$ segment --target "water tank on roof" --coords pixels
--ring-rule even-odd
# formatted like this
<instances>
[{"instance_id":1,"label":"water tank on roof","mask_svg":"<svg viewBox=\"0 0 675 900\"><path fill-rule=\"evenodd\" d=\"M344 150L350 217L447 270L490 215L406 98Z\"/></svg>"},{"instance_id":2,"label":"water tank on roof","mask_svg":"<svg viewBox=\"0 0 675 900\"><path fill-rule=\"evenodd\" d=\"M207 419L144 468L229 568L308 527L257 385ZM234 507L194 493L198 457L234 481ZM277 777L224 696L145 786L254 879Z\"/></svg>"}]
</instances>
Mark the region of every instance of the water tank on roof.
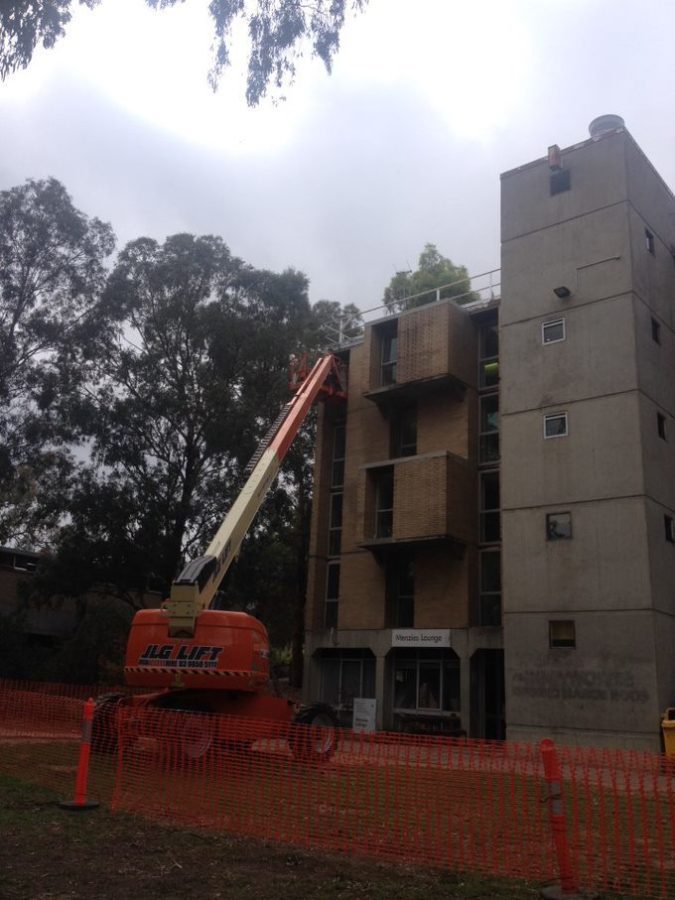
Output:
<instances>
[{"instance_id":1,"label":"water tank on roof","mask_svg":"<svg viewBox=\"0 0 675 900\"><path fill-rule=\"evenodd\" d=\"M597 140L604 135L625 128L625 122L621 116L613 114L606 114L596 118L590 123L589 128L590 135L593 140Z\"/></svg>"}]
</instances>

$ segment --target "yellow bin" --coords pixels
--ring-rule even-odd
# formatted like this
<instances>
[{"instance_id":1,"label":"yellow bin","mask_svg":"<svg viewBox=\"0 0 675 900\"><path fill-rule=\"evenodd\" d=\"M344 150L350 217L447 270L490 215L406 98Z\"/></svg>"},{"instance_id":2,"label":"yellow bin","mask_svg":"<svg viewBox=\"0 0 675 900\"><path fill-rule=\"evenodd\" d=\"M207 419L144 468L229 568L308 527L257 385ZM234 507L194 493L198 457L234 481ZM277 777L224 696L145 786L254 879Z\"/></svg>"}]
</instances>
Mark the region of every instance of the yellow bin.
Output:
<instances>
[{"instance_id":1,"label":"yellow bin","mask_svg":"<svg viewBox=\"0 0 675 900\"><path fill-rule=\"evenodd\" d=\"M661 723L663 735L665 755L669 760L672 759L675 763L675 707L671 707L665 710Z\"/></svg>"}]
</instances>

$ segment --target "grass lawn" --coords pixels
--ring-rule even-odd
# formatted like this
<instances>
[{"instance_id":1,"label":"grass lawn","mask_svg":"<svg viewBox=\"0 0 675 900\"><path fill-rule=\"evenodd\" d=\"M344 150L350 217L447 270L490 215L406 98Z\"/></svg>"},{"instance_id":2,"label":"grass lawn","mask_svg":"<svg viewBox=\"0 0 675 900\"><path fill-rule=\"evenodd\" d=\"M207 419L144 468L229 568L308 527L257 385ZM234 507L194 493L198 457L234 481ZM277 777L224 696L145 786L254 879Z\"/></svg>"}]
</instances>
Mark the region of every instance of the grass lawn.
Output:
<instances>
[{"instance_id":1,"label":"grass lawn","mask_svg":"<svg viewBox=\"0 0 675 900\"><path fill-rule=\"evenodd\" d=\"M242 900L293 900L297 898L336 900L378 900L382 898L465 900L523 900L538 897L538 887L524 882L504 881L418 867L407 867L356 861L347 856L300 851L266 842L233 838L201 829L168 827L125 813L112 814L102 807L89 813L71 813L58 809L55 795L46 788L27 784L4 774L0 778L0 896L4 900L70 900L74 898L168 900L183 898L236 898Z\"/></svg>"}]
</instances>

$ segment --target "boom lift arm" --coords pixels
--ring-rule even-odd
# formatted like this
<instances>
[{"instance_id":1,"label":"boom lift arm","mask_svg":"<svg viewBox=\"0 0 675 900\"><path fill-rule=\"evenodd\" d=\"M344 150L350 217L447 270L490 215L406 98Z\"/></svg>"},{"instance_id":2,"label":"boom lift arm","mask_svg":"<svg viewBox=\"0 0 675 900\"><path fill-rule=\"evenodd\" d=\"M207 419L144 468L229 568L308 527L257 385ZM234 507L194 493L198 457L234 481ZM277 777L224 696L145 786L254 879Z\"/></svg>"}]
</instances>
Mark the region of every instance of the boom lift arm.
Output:
<instances>
[{"instance_id":1,"label":"boom lift arm","mask_svg":"<svg viewBox=\"0 0 675 900\"><path fill-rule=\"evenodd\" d=\"M247 468L250 472L248 479L203 556L188 563L173 584L167 604L169 636L194 636L196 616L203 610L208 608L223 578L239 551L242 542L271 485L292 442L303 423L314 401L322 394L342 398L346 396L341 380L340 363L335 356L329 354L319 359L308 374L302 367L303 360L292 374L292 388L297 389L294 398L285 405L277 419L271 427Z\"/></svg>"}]
</instances>

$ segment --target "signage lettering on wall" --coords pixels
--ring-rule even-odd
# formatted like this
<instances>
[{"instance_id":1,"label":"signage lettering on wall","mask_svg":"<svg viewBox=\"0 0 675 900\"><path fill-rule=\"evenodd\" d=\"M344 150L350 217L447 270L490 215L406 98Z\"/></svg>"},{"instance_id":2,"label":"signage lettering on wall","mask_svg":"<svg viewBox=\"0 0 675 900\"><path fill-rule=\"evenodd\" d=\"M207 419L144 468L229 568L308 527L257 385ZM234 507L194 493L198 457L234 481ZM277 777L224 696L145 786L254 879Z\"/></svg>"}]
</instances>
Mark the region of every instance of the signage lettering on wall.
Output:
<instances>
[{"instance_id":1,"label":"signage lettering on wall","mask_svg":"<svg viewBox=\"0 0 675 900\"><path fill-rule=\"evenodd\" d=\"M436 647L449 648L451 645L450 639L451 633L450 629L394 629L392 632L392 647L432 648Z\"/></svg>"}]
</instances>

